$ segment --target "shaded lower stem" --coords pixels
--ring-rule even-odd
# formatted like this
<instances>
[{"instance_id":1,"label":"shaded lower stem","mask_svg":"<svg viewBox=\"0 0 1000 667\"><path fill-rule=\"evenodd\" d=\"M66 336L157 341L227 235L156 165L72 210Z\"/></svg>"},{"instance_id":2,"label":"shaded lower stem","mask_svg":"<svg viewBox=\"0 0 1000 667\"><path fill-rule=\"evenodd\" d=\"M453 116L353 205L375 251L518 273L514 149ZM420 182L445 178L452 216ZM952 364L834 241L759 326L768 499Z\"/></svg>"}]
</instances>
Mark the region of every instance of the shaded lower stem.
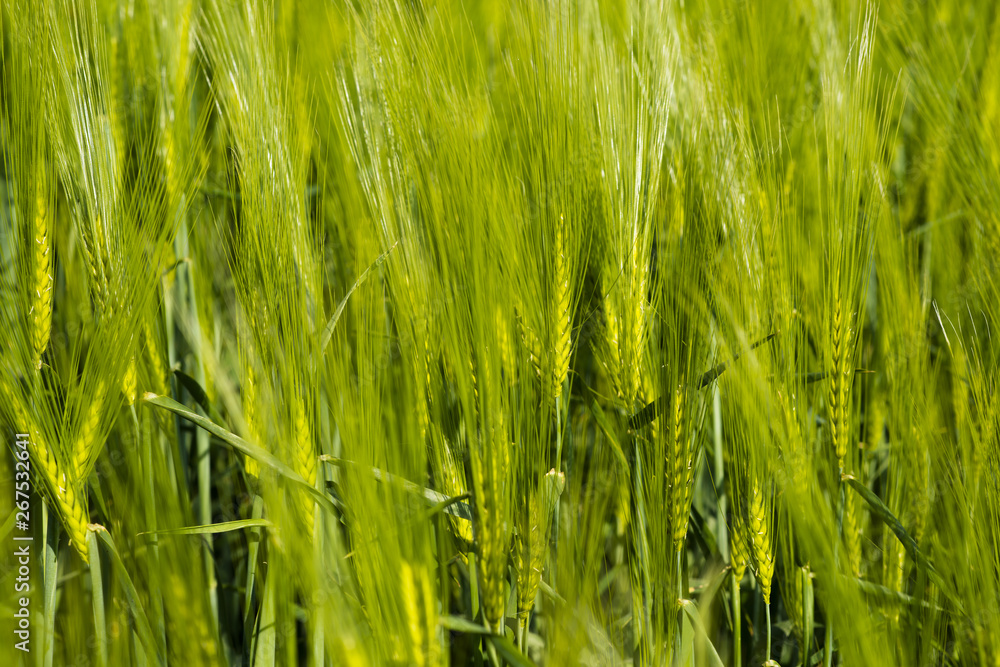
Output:
<instances>
[{"instance_id":1,"label":"shaded lower stem","mask_svg":"<svg viewBox=\"0 0 1000 667\"><path fill-rule=\"evenodd\" d=\"M740 583L734 572L731 577L732 597L733 644L733 663L734 667L741 667L742 656L741 639L741 613L740 590Z\"/></svg>"}]
</instances>

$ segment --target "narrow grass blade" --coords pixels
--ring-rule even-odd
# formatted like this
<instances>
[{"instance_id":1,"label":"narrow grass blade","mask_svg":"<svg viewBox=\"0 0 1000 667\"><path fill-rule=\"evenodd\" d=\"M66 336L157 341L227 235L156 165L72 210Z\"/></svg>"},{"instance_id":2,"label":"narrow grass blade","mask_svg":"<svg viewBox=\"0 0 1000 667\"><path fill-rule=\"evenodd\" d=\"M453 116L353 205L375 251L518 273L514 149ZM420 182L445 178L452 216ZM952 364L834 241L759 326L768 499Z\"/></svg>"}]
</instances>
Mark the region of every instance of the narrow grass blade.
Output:
<instances>
[{"instance_id":1,"label":"narrow grass blade","mask_svg":"<svg viewBox=\"0 0 1000 667\"><path fill-rule=\"evenodd\" d=\"M891 603L899 605L912 605L917 606L937 612L945 611L940 607L915 598L902 592L891 589L881 585L858 578L848 578L850 582L854 583L865 595L877 598L883 603Z\"/></svg>"},{"instance_id":2,"label":"narrow grass blade","mask_svg":"<svg viewBox=\"0 0 1000 667\"><path fill-rule=\"evenodd\" d=\"M94 531L89 531L87 537L90 560L90 570L93 608L94 612L94 617L96 652L99 666L106 666L108 662L108 645L106 627L102 568L100 557L100 552L98 539Z\"/></svg>"},{"instance_id":3,"label":"narrow grass blade","mask_svg":"<svg viewBox=\"0 0 1000 667\"><path fill-rule=\"evenodd\" d=\"M371 466L370 471L375 479L387 483L400 483L404 489L416 495L420 495L431 505L430 512L441 511L466 520L472 521L472 510L470 505L462 501L469 496L465 494L454 497L450 497L428 488L423 487L415 483ZM354 466L353 462L343 459L327 455L320 455L320 460L324 462L339 466ZM333 482L328 482L328 486L332 486Z\"/></svg>"},{"instance_id":4,"label":"narrow grass blade","mask_svg":"<svg viewBox=\"0 0 1000 667\"><path fill-rule=\"evenodd\" d=\"M44 639L44 664L49 667L53 664L55 636L54 634L59 560L60 523L55 514L50 511L46 502L43 506L43 525L45 529L45 547L43 557L43 588L45 641Z\"/></svg>"},{"instance_id":5,"label":"narrow grass blade","mask_svg":"<svg viewBox=\"0 0 1000 667\"><path fill-rule=\"evenodd\" d=\"M534 663L517 648L509 638L493 633L489 628L459 616L449 615L440 616L439 622L441 626L452 631L483 636L492 644L496 651L504 660L509 665L516 667L534 667Z\"/></svg>"},{"instance_id":6,"label":"narrow grass blade","mask_svg":"<svg viewBox=\"0 0 1000 667\"><path fill-rule=\"evenodd\" d=\"M155 639L137 591L113 541L107 530L102 526L95 524L90 524L91 531L103 542L111 557L111 561L117 574L133 617L140 640L147 655L154 658L158 664L165 665L165 647L158 645Z\"/></svg>"},{"instance_id":7,"label":"narrow grass blade","mask_svg":"<svg viewBox=\"0 0 1000 667\"><path fill-rule=\"evenodd\" d=\"M252 527L273 527L273 523L266 519L247 519L245 520L237 520L212 524L144 532L139 533L136 535L155 535L159 536L176 535L197 535L225 533Z\"/></svg>"},{"instance_id":8,"label":"narrow grass blade","mask_svg":"<svg viewBox=\"0 0 1000 667\"><path fill-rule=\"evenodd\" d=\"M475 553L470 553L468 561L468 572L470 580L470 605L473 618L479 617L480 609L479 599L478 572Z\"/></svg>"},{"instance_id":9,"label":"narrow grass blade","mask_svg":"<svg viewBox=\"0 0 1000 667\"><path fill-rule=\"evenodd\" d=\"M628 421L629 429L636 430L652 422L660 414L670 408L670 396L663 396L658 399L653 400L631 416ZM702 389L708 386L724 373L729 364L733 363L739 359L741 355L737 354L729 361L720 363L704 373L695 384L698 389ZM779 332L775 332L752 344L750 350L755 349L775 338Z\"/></svg>"},{"instance_id":10,"label":"narrow grass blade","mask_svg":"<svg viewBox=\"0 0 1000 667\"><path fill-rule=\"evenodd\" d=\"M242 453L273 469L278 474L310 493L320 504L330 511L335 511L334 504L330 498L313 487L292 469L266 450L252 444L218 425L207 418L190 411L184 406L169 398L148 393L142 398L145 402L167 410L191 422L225 442Z\"/></svg>"},{"instance_id":11,"label":"narrow grass blade","mask_svg":"<svg viewBox=\"0 0 1000 667\"><path fill-rule=\"evenodd\" d=\"M275 599L277 580L275 572L270 570L264 585L264 594L256 628L253 634L254 648L253 652L254 658L253 665L261 667L270 667L275 664L276 648L276 603Z\"/></svg>"},{"instance_id":12,"label":"narrow grass blade","mask_svg":"<svg viewBox=\"0 0 1000 667\"><path fill-rule=\"evenodd\" d=\"M804 382L807 384L817 382L829 377L830 373L826 371L822 371L818 372L811 372L803 374L799 374L799 377L804 378ZM854 370L854 374L872 374L874 371L859 368Z\"/></svg>"},{"instance_id":13,"label":"narrow grass blade","mask_svg":"<svg viewBox=\"0 0 1000 667\"><path fill-rule=\"evenodd\" d=\"M488 635L493 633L488 628L465 618L454 615L443 615L439 617L439 622L442 627L453 631L471 634Z\"/></svg>"},{"instance_id":14,"label":"narrow grass blade","mask_svg":"<svg viewBox=\"0 0 1000 667\"><path fill-rule=\"evenodd\" d=\"M247 566L244 596L244 623L243 664L252 664L251 658L255 649L255 637L254 632L258 611L254 608L254 594L258 573L258 555L262 539L262 529L254 526L250 531L248 542L247 557ZM254 495L251 515L253 519L260 519L263 514L263 498L259 495Z\"/></svg>"},{"instance_id":15,"label":"narrow grass blade","mask_svg":"<svg viewBox=\"0 0 1000 667\"><path fill-rule=\"evenodd\" d=\"M614 430L603 410L597 402L598 401L592 399L588 405L589 409L595 420L611 446L616 459L623 470L629 470L628 461L615 434Z\"/></svg>"},{"instance_id":16,"label":"narrow grass blade","mask_svg":"<svg viewBox=\"0 0 1000 667\"><path fill-rule=\"evenodd\" d=\"M471 498L471 493L464 493L459 495L448 498L433 505L425 512L421 518L425 520L431 518L440 512L450 513L448 511L453 506Z\"/></svg>"},{"instance_id":17,"label":"narrow grass blade","mask_svg":"<svg viewBox=\"0 0 1000 667\"><path fill-rule=\"evenodd\" d=\"M711 664L722 667L723 663L711 640L708 637L708 630L705 629L705 623L701 619L701 614L698 613L698 607L690 600L683 600L681 603L681 608L687 616L704 645L708 648L708 656Z\"/></svg>"},{"instance_id":18,"label":"narrow grass blade","mask_svg":"<svg viewBox=\"0 0 1000 667\"><path fill-rule=\"evenodd\" d=\"M336 325L340 318L348 300L355 290L363 284L371 271L381 265L396 246L396 243L381 255L359 276L338 305L332 317L324 329L320 344L321 355L324 352L331 338Z\"/></svg>"},{"instance_id":19,"label":"narrow grass blade","mask_svg":"<svg viewBox=\"0 0 1000 667\"><path fill-rule=\"evenodd\" d=\"M560 604L565 604L566 600L551 586L546 581L539 579L539 589L554 601ZM619 566L615 565L615 573ZM610 581L602 591L603 592L610 583ZM600 590L600 583L599 588Z\"/></svg>"},{"instance_id":20,"label":"narrow grass blade","mask_svg":"<svg viewBox=\"0 0 1000 667\"><path fill-rule=\"evenodd\" d=\"M535 667L533 662L518 649L509 638L493 634L489 634L488 639L505 662L513 667Z\"/></svg>"},{"instance_id":21,"label":"narrow grass blade","mask_svg":"<svg viewBox=\"0 0 1000 667\"><path fill-rule=\"evenodd\" d=\"M700 389L706 387L721 375L727 368L729 363L733 363L739 359L741 355L737 353L730 362L722 362L703 374L696 385ZM779 332L775 332L751 344L749 349L753 350L772 340Z\"/></svg>"},{"instance_id":22,"label":"narrow grass blade","mask_svg":"<svg viewBox=\"0 0 1000 667\"><path fill-rule=\"evenodd\" d=\"M938 588L961 611L961 603L950 593L947 585L922 553L914 539L907 532L900 522L882 500L867 487L850 475L845 474L841 477L867 502L873 511L894 533L917 564L926 570L929 578Z\"/></svg>"},{"instance_id":23,"label":"narrow grass blade","mask_svg":"<svg viewBox=\"0 0 1000 667\"><path fill-rule=\"evenodd\" d=\"M803 596L802 602L803 606L802 614L803 622L803 648L802 655L808 656L811 649L811 642L814 631L814 592L811 573L807 568L801 568L799 572L801 577Z\"/></svg>"},{"instance_id":24,"label":"narrow grass blade","mask_svg":"<svg viewBox=\"0 0 1000 667\"><path fill-rule=\"evenodd\" d=\"M184 372L178 369L174 369L174 374L198 405L203 409L210 419L218 424L222 425L226 423L222 416L212 405L208 398L207 393L200 383L196 379Z\"/></svg>"}]
</instances>

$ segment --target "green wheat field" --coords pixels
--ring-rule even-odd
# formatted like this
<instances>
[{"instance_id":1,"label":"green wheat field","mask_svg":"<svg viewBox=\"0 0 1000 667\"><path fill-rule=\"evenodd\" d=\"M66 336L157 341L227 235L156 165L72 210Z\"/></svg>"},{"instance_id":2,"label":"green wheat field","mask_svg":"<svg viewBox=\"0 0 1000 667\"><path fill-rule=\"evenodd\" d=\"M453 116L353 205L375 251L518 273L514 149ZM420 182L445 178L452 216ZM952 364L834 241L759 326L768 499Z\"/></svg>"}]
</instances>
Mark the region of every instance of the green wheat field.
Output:
<instances>
[{"instance_id":1,"label":"green wheat field","mask_svg":"<svg viewBox=\"0 0 1000 667\"><path fill-rule=\"evenodd\" d=\"M0 602L0 665L39 667L364 666L1000 666L1000 391L1000 185L1000 6L993 0L546 0L295 0L0 0Z\"/></svg>"}]
</instances>

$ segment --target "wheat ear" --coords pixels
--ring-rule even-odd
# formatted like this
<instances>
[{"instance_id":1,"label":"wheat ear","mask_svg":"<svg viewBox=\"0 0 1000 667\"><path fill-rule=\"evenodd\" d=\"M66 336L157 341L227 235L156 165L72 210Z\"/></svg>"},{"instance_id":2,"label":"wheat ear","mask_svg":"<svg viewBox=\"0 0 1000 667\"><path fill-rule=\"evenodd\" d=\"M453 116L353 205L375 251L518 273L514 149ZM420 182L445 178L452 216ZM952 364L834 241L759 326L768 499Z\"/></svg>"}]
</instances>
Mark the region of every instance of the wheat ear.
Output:
<instances>
[{"instance_id":1,"label":"wheat ear","mask_svg":"<svg viewBox=\"0 0 1000 667\"><path fill-rule=\"evenodd\" d=\"M259 426L261 420L258 392L254 370L250 364L245 361L244 366L244 381L242 385L242 399L243 415L246 431L247 439L254 444L261 445ZM244 460L244 467L247 475L252 479L256 480L260 473L260 464L254 459L248 456Z\"/></svg>"},{"instance_id":2,"label":"wheat ear","mask_svg":"<svg viewBox=\"0 0 1000 667\"><path fill-rule=\"evenodd\" d=\"M106 397L105 382L101 380L94 391L83 420L80 425L71 450L73 458L73 467L80 479L86 474L92 461L93 454L98 444L98 438L100 431L100 421Z\"/></svg>"},{"instance_id":3,"label":"wheat ear","mask_svg":"<svg viewBox=\"0 0 1000 667\"><path fill-rule=\"evenodd\" d=\"M305 398L301 398L294 403L294 432L295 454L295 469L303 479L311 485L315 487L316 473L316 457L309 420L309 414L303 402ZM315 502L303 494L299 494L302 515L310 532L312 531L315 509Z\"/></svg>"},{"instance_id":4,"label":"wheat ear","mask_svg":"<svg viewBox=\"0 0 1000 667\"><path fill-rule=\"evenodd\" d=\"M849 332L844 320L841 299L836 296L831 327L832 349L832 364L829 397L830 425L835 453L839 467L842 471L847 452L848 430L847 400L848 386L847 353Z\"/></svg>"},{"instance_id":5,"label":"wheat ear","mask_svg":"<svg viewBox=\"0 0 1000 667\"><path fill-rule=\"evenodd\" d=\"M507 381L512 383L516 369L514 351L509 322L507 314L501 306L497 304L494 310L494 321L497 333L498 350L500 355L501 365ZM430 383L428 376L428 387Z\"/></svg>"},{"instance_id":6,"label":"wheat ear","mask_svg":"<svg viewBox=\"0 0 1000 667\"><path fill-rule=\"evenodd\" d=\"M771 530L770 501L767 497L758 480L755 479L751 487L751 496L749 506L749 525L753 558L756 566L758 582L764 598L765 604L769 604L774 567L774 560L771 539Z\"/></svg>"},{"instance_id":7,"label":"wheat ear","mask_svg":"<svg viewBox=\"0 0 1000 667\"><path fill-rule=\"evenodd\" d=\"M901 544L886 526L883 530L886 538L883 556L883 584L888 590L903 592L905 557L905 551ZM893 604L889 605L888 614L893 621L899 621L899 605Z\"/></svg>"},{"instance_id":8,"label":"wheat ear","mask_svg":"<svg viewBox=\"0 0 1000 667\"><path fill-rule=\"evenodd\" d=\"M734 509L733 518L733 525L729 533L730 559L734 579L738 582L742 580L750 560L750 555L748 545L749 541L746 528L745 523L740 517L740 512Z\"/></svg>"},{"instance_id":9,"label":"wheat ear","mask_svg":"<svg viewBox=\"0 0 1000 667\"><path fill-rule=\"evenodd\" d=\"M621 323L613 300L609 297L604 300L603 309L604 338L603 343L606 358L603 364L608 373L619 399L624 397L621 350L620 344L621 338Z\"/></svg>"},{"instance_id":10,"label":"wheat ear","mask_svg":"<svg viewBox=\"0 0 1000 667\"><path fill-rule=\"evenodd\" d=\"M522 313L525 312L524 308L517 308L517 320L523 343L529 354L529 358L537 376L544 382L544 358L542 350L543 346L542 341L537 331L526 322Z\"/></svg>"},{"instance_id":11,"label":"wheat ear","mask_svg":"<svg viewBox=\"0 0 1000 667\"><path fill-rule=\"evenodd\" d=\"M7 389L5 398L13 408L18 424L27 428L29 435L29 452L35 464L37 474L41 476L44 484L74 548L85 563L89 563L89 554L86 539L88 523L88 515L77 491L77 475L67 475L61 471L56 458L40 429L10 390L4 383L0 386Z\"/></svg>"},{"instance_id":12,"label":"wheat ear","mask_svg":"<svg viewBox=\"0 0 1000 667\"><path fill-rule=\"evenodd\" d=\"M465 472L447 439L443 434L437 424L431 422L430 426L433 444L432 453L434 458L436 478L442 492L449 497L459 496L468 492L468 488ZM453 529L458 536L469 545L473 542L473 534L470 522L453 515L449 515Z\"/></svg>"},{"instance_id":13,"label":"wheat ear","mask_svg":"<svg viewBox=\"0 0 1000 667\"><path fill-rule=\"evenodd\" d=\"M130 357L130 358L121 382L121 389L129 406L134 405L137 394L137 366L135 356Z\"/></svg>"},{"instance_id":14,"label":"wheat ear","mask_svg":"<svg viewBox=\"0 0 1000 667\"><path fill-rule=\"evenodd\" d=\"M633 252L629 255L632 266L631 276L632 280L629 295L631 302L631 317L625 319L630 329L630 335L625 336L627 343L630 347L627 357L626 382L626 398L631 406L635 401L643 399L641 370L644 348L646 325L646 296L649 266L644 258L640 258L638 252Z\"/></svg>"},{"instance_id":15,"label":"wheat ear","mask_svg":"<svg viewBox=\"0 0 1000 667\"><path fill-rule=\"evenodd\" d=\"M796 635L801 637L804 625L803 620L803 593L802 576L805 568L800 568L790 563L783 565L783 576L781 580L782 588L782 598L786 601L785 609L792 623L792 627Z\"/></svg>"},{"instance_id":16,"label":"wheat ear","mask_svg":"<svg viewBox=\"0 0 1000 667\"><path fill-rule=\"evenodd\" d=\"M565 483L565 474L552 469L543 477L541 489L530 492L526 510L521 512L519 529L515 542L515 571L517 575L517 613L521 634L525 631L529 615L534 605L541 578L553 516L557 502Z\"/></svg>"},{"instance_id":17,"label":"wheat ear","mask_svg":"<svg viewBox=\"0 0 1000 667\"><path fill-rule=\"evenodd\" d=\"M51 331L52 301L52 259L48 229L48 204L49 198L47 178L44 164L40 158L36 173L35 188L35 213L33 217L33 241L32 246L33 266L31 296L30 324L33 349L33 364L37 370L41 368L41 358L48 345Z\"/></svg>"},{"instance_id":18,"label":"wheat ear","mask_svg":"<svg viewBox=\"0 0 1000 667\"><path fill-rule=\"evenodd\" d=\"M927 446L923 434L912 424L911 435L907 455L912 461L911 495L910 502L912 509L912 537L919 544L922 540L926 528L931 499L928 487L928 481L930 473L930 464L928 458Z\"/></svg>"},{"instance_id":19,"label":"wheat ear","mask_svg":"<svg viewBox=\"0 0 1000 667\"><path fill-rule=\"evenodd\" d=\"M571 292L570 287L571 273L568 255L569 251L564 219L561 215L555 233L554 291L553 326L554 344L553 357L554 361L553 388L552 395L556 398L560 397L568 372L571 353L571 329L572 325L570 310Z\"/></svg>"},{"instance_id":20,"label":"wheat ear","mask_svg":"<svg viewBox=\"0 0 1000 667\"><path fill-rule=\"evenodd\" d=\"M169 395L168 375L154 330L150 322L151 318L144 318L142 326L147 362L154 391L161 396Z\"/></svg>"},{"instance_id":21,"label":"wheat ear","mask_svg":"<svg viewBox=\"0 0 1000 667\"><path fill-rule=\"evenodd\" d=\"M96 302L99 310L103 312L105 308L106 300L106 296L103 289L102 280L102 273L99 267L93 242L91 233L86 230L86 225L84 225L84 231L82 235L83 241L82 245L91 287Z\"/></svg>"},{"instance_id":22,"label":"wheat ear","mask_svg":"<svg viewBox=\"0 0 1000 667\"><path fill-rule=\"evenodd\" d=\"M478 545L480 558L480 584L482 592L483 613L491 629L498 629L503 618L506 600L504 596L510 535L503 504L509 500L504 494L505 480L509 470L509 443L495 431L505 432L502 424L497 428L491 429L489 442L481 444L480 451L473 455L475 497L476 541Z\"/></svg>"},{"instance_id":23,"label":"wheat ear","mask_svg":"<svg viewBox=\"0 0 1000 667\"><path fill-rule=\"evenodd\" d=\"M407 628L410 636L411 658L410 664L420 667L439 664L440 658L439 644L436 637L437 629L437 621L434 606L435 597L430 579L424 566L412 564L404 559L400 564L401 588L407 623Z\"/></svg>"},{"instance_id":24,"label":"wheat ear","mask_svg":"<svg viewBox=\"0 0 1000 667\"><path fill-rule=\"evenodd\" d=\"M672 422L673 428L672 448L673 466L671 503L672 507L671 525L673 526L672 537L675 548L678 552L682 550L687 531L693 487L694 469L694 459L688 443L689 438L685 428L685 394L683 386L679 386L674 394Z\"/></svg>"},{"instance_id":25,"label":"wheat ear","mask_svg":"<svg viewBox=\"0 0 1000 667\"><path fill-rule=\"evenodd\" d=\"M858 494L854 493L845 493L845 501L842 522L842 526L847 562L851 573L856 577L861 577L862 548L861 537L861 513L862 509L859 505Z\"/></svg>"}]
</instances>

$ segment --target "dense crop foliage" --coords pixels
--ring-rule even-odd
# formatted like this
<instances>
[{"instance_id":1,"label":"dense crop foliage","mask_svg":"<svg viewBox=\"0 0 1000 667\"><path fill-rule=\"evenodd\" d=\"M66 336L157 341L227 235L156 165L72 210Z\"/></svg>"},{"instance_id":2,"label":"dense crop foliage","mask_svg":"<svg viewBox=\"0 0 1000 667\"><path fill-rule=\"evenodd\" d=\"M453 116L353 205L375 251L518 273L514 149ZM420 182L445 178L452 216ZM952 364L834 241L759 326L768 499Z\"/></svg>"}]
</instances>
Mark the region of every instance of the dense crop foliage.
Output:
<instances>
[{"instance_id":1,"label":"dense crop foliage","mask_svg":"<svg viewBox=\"0 0 1000 667\"><path fill-rule=\"evenodd\" d=\"M1000 11L992 0L847 2L816 0L397 2L174 0L2 0L0 40L0 415L6 446L0 464L0 663L32 665L886 665L1000 665L1000 346L991 338L1000 316ZM31 535L31 654L15 649L20 569L14 536ZM30 523L15 519L17 432L28 436Z\"/></svg>"}]
</instances>

